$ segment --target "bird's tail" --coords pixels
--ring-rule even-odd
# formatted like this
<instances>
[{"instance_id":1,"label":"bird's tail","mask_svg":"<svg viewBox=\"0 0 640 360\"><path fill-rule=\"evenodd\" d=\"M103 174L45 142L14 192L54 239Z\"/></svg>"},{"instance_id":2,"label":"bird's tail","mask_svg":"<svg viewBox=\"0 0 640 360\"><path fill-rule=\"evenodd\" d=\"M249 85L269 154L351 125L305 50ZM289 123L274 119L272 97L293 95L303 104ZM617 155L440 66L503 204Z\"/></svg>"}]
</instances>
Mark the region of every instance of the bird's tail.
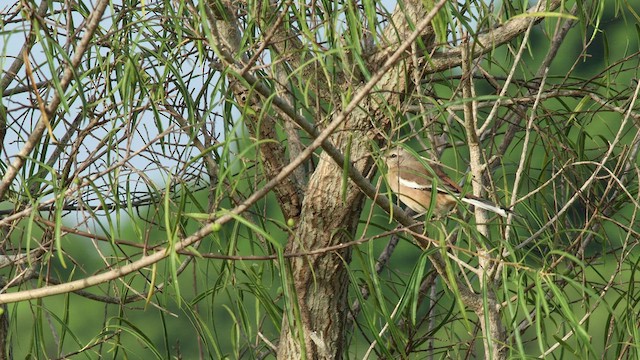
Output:
<instances>
[{"instance_id":1,"label":"bird's tail","mask_svg":"<svg viewBox=\"0 0 640 360\"><path fill-rule=\"evenodd\" d=\"M504 208L486 201L470 198L462 198L461 200L466 203L470 204L483 209L489 211L493 212L503 217L507 217L510 210Z\"/></svg>"}]
</instances>

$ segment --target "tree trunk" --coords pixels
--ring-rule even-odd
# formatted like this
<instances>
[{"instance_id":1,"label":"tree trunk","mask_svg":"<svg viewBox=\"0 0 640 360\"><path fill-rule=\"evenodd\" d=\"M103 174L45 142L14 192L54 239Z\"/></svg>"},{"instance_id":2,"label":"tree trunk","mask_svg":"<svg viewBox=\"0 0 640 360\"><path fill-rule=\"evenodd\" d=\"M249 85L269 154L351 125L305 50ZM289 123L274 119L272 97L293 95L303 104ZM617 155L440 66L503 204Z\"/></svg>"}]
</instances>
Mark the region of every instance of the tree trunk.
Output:
<instances>
[{"instance_id":1,"label":"tree trunk","mask_svg":"<svg viewBox=\"0 0 640 360\"><path fill-rule=\"evenodd\" d=\"M295 294L298 303L290 305L295 308L285 314L278 353L278 359L300 359L305 357L311 359L338 359L342 357L345 343L344 324L347 314L347 294L349 281L345 266L350 260L351 252L349 248L342 251L310 256L293 258L290 263L290 271L293 283L287 284ZM351 184L347 185L344 201L341 193L342 171L326 154L321 160L309 183L303 207L300 226L295 238L291 239L288 251L295 253L326 247L351 240L356 229L363 202L363 195Z\"/></svg>"}]
</instances>

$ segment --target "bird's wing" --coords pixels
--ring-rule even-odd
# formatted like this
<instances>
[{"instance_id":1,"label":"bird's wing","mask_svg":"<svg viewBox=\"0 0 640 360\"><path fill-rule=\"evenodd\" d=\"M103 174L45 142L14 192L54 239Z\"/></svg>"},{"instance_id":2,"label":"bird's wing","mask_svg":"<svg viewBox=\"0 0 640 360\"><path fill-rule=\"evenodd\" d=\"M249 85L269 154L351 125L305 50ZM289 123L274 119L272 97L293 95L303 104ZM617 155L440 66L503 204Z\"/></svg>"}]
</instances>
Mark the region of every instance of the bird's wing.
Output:
<instances>
[{"instance_id":1,"label":"bird's wing","mask_svg":"<svg viewBox=\"0 0 640 360\"><path fill-rule=\"evenodd\" d=\"M428 170L421 167L417 170L405 166L401 166L398 172L399 184L418 190L427 190L431 191L433 188L433 175L428 172ZM453 194L459 193L455 189L451 188L444 180L440 180L436 182L437 184L436 191L440 193Z\"/></svg>"}]
</instances>

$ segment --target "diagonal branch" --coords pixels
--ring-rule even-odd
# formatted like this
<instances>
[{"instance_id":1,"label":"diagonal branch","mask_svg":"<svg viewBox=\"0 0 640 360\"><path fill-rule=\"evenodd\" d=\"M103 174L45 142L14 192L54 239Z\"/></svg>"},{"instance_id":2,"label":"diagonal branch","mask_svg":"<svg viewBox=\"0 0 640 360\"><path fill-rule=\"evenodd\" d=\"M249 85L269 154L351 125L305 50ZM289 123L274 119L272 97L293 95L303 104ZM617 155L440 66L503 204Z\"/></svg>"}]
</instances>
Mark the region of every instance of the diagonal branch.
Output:
<instances>
[{"instance_id":1,"label":"diagonal branch","mask_svg":"<svg viewBox=\"0 0 640 360\"><path fill-rule=\"evenodd\" d=\"M70 62L64 69L60 82L60 91L55 93L50 103L46 106L45 111L41 116L40 120L32 131L24 146L20 151L13 162L9 165L5 174L0 183L0 199L4 198L7 191L20 170L24 164L26 159L42 137L47 127L47 119L51 119L61 102L65 92L74 77L75 70L79 65L91 41L109 2L108 0L100 0L96 7L87 20L85 33L75 49L75 52Z\"/></svg>"},{"instance_id":2,"label":"diagonal branch","mask_svg":"<svg viewBox=\"0 0 640 360\"><path fill-rule=\"evenodd\" d=\"M237 64L239 68L236 75L234 71L226 73L239 108L243 109L243 119L253 138L260 142L259 149L260 157L265 169L266 178L271 178L277 175L286 162L285 149L278 139L276 131L276 120L273 115L263 110L265 106L258 95L234 77L238 74L250 74L248 69L252 64L248 62L257 60L256 55L250 59L242 52L240 45L241 39L239 21L233 12L232 5L218 3L207 13L212 35L213 48L227 53L235 58L240 58L243 64ZM282 183L273 188L285 219L295 219L299 216L302 199L299 184L292 175L284 179ZM223 62L229 62L227 57L223 57ZM259 141L263 139L276 141Z\"/></svg>"}]
</instances>

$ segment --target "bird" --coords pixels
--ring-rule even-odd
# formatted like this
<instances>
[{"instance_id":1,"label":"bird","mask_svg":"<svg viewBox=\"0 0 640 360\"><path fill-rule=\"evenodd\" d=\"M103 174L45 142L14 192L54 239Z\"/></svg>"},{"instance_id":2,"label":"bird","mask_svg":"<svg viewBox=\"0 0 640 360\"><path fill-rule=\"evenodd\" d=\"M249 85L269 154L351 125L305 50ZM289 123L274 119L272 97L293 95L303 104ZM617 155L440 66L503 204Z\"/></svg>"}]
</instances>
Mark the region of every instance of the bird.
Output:
<instances>
[{"instance_id":1,"label":"bird","mask_svg":"<svg viewBox=\"0 0 640 360\"><path fill-rule=\"evenodd\" d=\"M402 147L396 147L387 151L383 158L387 166L387 170L385 175L388 186L404 204L417 213L422 214L428 212L432 206L432 214L438 217L446 215L452 211L459 203L463 202L494 213L506 218L511 211L488 201L471 195L462 195L457 184L443 174L439 174L425 167L423 163ZM435 198L431 193L435 190ZM433 182L435 175L438 178Z\"/></svg>"}]
</instances>

